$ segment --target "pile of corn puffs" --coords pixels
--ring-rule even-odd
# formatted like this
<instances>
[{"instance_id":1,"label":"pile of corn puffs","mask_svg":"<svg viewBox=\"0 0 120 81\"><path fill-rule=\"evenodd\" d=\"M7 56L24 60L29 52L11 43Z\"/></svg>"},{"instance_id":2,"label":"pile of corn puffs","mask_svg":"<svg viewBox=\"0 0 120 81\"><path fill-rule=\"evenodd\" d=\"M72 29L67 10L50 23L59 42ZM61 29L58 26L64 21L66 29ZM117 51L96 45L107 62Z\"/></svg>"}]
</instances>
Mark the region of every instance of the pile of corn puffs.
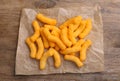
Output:
<instances>
[{"instance_id":1,"label":"pile of corn puffs","mask_svg":"<svg viewBox=\"0 0 120 81\"><path fill-rule=\"evenodd\" d=\"M58 68L61 66L62 62L61 63L61 58L60 54L63 55L65 60L71 61L75 63L78 67L82 67L83 65L83 63L86 59L86 54L87 50L91 45L92 43L90 39L84 39L90 32L92 28L92 22L90 18L86 19L82 19L82 17L80 16L76 16L71 18L67 20L58 27L56 26L57 22L56 19L49 18L40 13L36 15L36 20L33 21L32 24L34 30L34 34L26 39L26 42L30 50L30 57L36 59L40 61L40 66L39 66L41 70L45 69L47 61L47 60L49 57L53 57L54 61L54 65L57 69ZM41 22L45 25L41 26L40 26L39 22ZM79 52L79 57L75 54ZM44 50L47 49L47 51Z\"/></svg>"}]
</instances>

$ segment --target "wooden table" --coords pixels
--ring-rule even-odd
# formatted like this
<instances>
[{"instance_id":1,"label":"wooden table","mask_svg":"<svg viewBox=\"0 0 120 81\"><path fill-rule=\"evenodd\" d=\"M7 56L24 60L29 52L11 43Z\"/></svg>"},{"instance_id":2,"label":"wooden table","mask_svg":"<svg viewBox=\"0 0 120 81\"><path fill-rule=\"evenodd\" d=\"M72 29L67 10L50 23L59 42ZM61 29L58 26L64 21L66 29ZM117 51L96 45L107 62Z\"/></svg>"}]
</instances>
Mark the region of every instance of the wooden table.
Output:
<instances>
[{"instance_id":1,"label":"wooden table","mask_svg":"<svg viewBox=\"0 0 120 81\"><path fill-rule=\"evenodd\" d=\"M120 81L120 0L0 0L0 81ZM73 2L80 2L80 5L86 4L87 5L95 5L96 3L100 5L101 5L101 9L103 18L104 30L104 43L105 61L105 71L100 73L79 74L59 74L44 76L16 76L15 73L15 60L17 44L18 32L20 19L21 11L22 8L46 8L53 7L60 4L59 2L64 2L62 3L68 2L72 3Z\"/></svg>"}]
</instances>

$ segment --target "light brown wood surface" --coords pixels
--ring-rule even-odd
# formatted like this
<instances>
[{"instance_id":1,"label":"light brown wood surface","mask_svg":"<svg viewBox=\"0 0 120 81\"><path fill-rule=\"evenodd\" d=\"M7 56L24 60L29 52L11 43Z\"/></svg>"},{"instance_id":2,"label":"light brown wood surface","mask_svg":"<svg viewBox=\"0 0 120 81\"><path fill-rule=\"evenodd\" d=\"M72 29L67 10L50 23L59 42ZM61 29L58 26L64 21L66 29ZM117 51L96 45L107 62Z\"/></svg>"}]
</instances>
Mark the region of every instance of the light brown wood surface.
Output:
<instances>
[{"instance_id":1,"label":"light brown wood surface","mask_svg":"<svg viewBox=\"0 0 120 81\"><path fill-rule=\"evenodd\" d=\"M0 0L0 81L120 81L120 0ZM102 16L103 18L104 40L105 66L105 71L100 73L96 73L80 74L58 74L43 76L37 75L39 76L15 76L15 59L17 44L18 32L20 19L21 13L22 8L48 8L53 7L60 4L59 2L68 3L79 2L81 6L82 5L84 4L90 6L88 5L92 5L99 4L101 7Z\"/></svg>"}]
</instances>

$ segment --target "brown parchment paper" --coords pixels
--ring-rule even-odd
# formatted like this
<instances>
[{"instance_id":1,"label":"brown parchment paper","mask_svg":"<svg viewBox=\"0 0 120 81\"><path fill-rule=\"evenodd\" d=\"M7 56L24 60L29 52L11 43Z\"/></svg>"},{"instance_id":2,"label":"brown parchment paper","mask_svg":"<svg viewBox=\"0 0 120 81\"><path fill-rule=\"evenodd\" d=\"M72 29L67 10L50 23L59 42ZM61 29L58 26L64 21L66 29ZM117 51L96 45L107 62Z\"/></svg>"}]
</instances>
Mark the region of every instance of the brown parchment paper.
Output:
<instances>
[{"instance_id":1,"label":"brown parchment paper","mask_svg":"<svg viewBox=\"0 0 120 81\"><path fill-rule=\"evenodd\" d=\"M104 70L104 61L103 44L103 27L102 23L101 14L99 8L99 6L91 7L83 7L77 6L75 7L70 7L58 8L42 9L23 9L22 12L20 24L18 40L18 43L16 57L16 64L15 71L16 75L30 75L47 74L64 73L83 73L96 72L100 72ZM64 60L62 56L61 55L62 63L61 67L57 69L55 68L54 67L54 61L52 57L49 58L47 64L46 69L44 70L40 70L39 67L39 61L35 60L36 59L31 59L29 56L30 51L25 42L25 39L33 34L33 29L31 25L32 22L35 18L37 13L39 13L39 12L49 17L57 19L58 23L56 24L59 25L67 19L72 17L74 16L81 15L84 19L87 18L92 18L92 20L93 28L91 32L86 38L87 39L91 39L93 43L92 45L87 52L87 58L85 62L84 61L84 66L80 68L76 67L76 66L74 63L67 61Z\"/></svg>"}]
</instances>

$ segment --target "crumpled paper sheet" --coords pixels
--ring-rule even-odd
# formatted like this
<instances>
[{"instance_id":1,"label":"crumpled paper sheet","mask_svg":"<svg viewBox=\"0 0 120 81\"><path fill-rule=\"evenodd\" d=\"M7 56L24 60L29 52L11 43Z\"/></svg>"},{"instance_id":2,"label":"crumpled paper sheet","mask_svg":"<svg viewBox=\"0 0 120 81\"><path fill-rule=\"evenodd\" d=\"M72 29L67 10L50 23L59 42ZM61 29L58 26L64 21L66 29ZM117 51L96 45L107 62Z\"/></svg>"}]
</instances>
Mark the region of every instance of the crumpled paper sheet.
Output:
<instances>
[{"instance_id":1,"label":"crumpled paper sheet","mask_svg":"<svg viewBox=\"0 0 120 81\"><path fill-rule=\"evenodd\" d=\"M91 7L81 7L77 6L79 7L75 7L67 8L68 7L60 8L40 9L23 9L21 17L19 32L18 43L16 57L16 64L15 71L16 75L32 75L47 74L64 73L83 73L96 72L100 72L104 70L104 60L103 43L103 27L100 10L99 11L99 6ZM84 18L92 18L93 29L92 30L88 36L87 35L86 39L91 39L93 43L92 45L87 52L87 58L85 62L83 67L79 68L73 63L69 61L65 61L63 58L63 56L61 56L62 62L62 64L60 68L56 69L54 66L54 61L52 57L49 58L47 64L46 69L44 70L40 70L39 67L39 61L35 60L36 59L31 59L29 56L30 52L28 47L27 46L25 42L25 39L33 34L33 28L31 24L32 22L35 18L37 13L39 13L39 12L49 17L57 19L58 22L57 25L58 26L67 19L72 17L75 16L80 15Z\"/></svg>"}]
</instances>

